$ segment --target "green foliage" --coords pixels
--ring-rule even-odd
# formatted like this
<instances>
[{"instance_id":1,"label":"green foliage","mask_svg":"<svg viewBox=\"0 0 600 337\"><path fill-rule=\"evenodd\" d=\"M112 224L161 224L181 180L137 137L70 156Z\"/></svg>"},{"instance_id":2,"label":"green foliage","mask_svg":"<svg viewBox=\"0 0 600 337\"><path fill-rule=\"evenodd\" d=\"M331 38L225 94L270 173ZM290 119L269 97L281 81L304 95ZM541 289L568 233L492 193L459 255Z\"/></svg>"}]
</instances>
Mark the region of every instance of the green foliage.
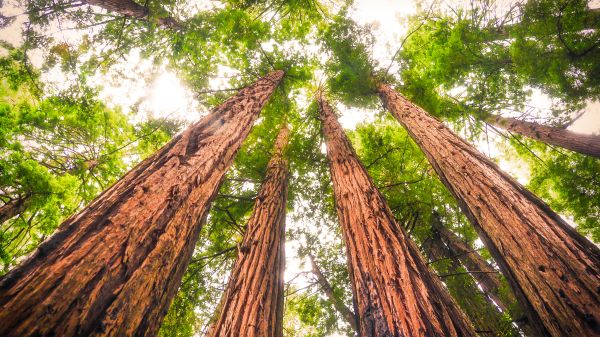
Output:
<instances>
[{"instance_id":1,"label":"green foliage","mask_svg":"<svg viewBox=\"0 0 600 337\"><path fill-rule=\"evenodd\" d=\"M507 21L494 16L488 2L473 3L474 7L449 14L441 11L413 17L397 58L399 73L389 73L375 61L371 51L375 42L371 27L358 25L349 18L346 1L321 2L312 0L232 0L208 10L196 11L192 1L146 1L149 19L136 19L70 1L26 0L27 18L22 49L2 43L7 55L0 58L0 206L15 200L25 200L26 209L0 225L0 257L4 273L56 230L61 221L83 207L139 161L151 155L183 128L183 122L164 117L132 124L131 117L98 101L96 90L88 87L85 80L99 74L151 78L150 74L127 74L138 69L118 67L140 54L141 62L151 61L155 69L166 65L180 76L206 110L273 69L286 70L285 77L240 150L217 195L184 279L160 330L160 336L191 336L205 333L211 323L232 266L268 162L275 137L281 124L288 123L292 132L287 154L291 170L288 212L287 242L297 250L297 259L306 264L308 253L314 255L339 299L351 308L352 298L343 242L337 220L318 114L311 93L323 85L335 99L352 106L372 108L377 106L376 86L380 82L394 84L413 101L454 126L477 131L478 123L471 125L468 116L482 117L511 110L522 111L536 88L559 102L552 120L563 122L588 99L599 96L598 15L586 8L586 1L532 0L506 14L518 17ZM431 217L436 211L445 225L471 246L479 246L477 235L461 213L455 200L438 179L419 148L393 119L378 117L374 123L360 125L348 134L362 162L388 202L397 220L420 247L432 238ZM581 232L600 241L599 161L523 140L510 143L529 164L531 179L528 187L560 213L573 218ZM354 335L304 265L286 286L285 336ZM444 279L451 293L466 310L488 312L489 305L468 274ZM41 83L40 76L57 71L71 79L67 90L57 90ZM56 27L77 32L77 39L62 39L49 32ZM439 274L451 273L448 259L432 264ZM34 69L30 57L40 51L44 58L41 70ZM160 27L159 20L171 16L180 21L177 27ZM230 86L215 92L213 81L222 76L232 76L220 83ZM510 318L504 314L503 321L510 336ZM482 248L481 255L491 261L489 252ZM313 78L314 73L324 73L326 78Z\"/></svg>"},{"instance_id":2,"label":"green foliage","mask_svg":"<svg viewBox=\"0 0 600 337\"><path fill-rule=\"evenodd\" d=\"M334 18L333 22L326 26L322 33L324 43L332 56L327 65L327 70L329 74L328 86L332 93L345 103L360 106L374 106L377 81L375 77L375 69L376 65L368 51L374 42L374 38L370 33L369 27L361 27L340 14Z\"/></svg>"},{"instance_id":3,"label":"green foliage","mask_svg":"<svg viewBox=\"0 0 600 337\"><path fill-rule=\"evenodd\" d=\"M564 150L557 149L538 142L522 139L512 141L513 148L517 149L521 158L525 159L529 169L530 179L527 187L539 197L549 204L552 209L560 214L570 217L577 225L577 230L590 238L595 242L600 242L600 160Z\"/></svg>"}]
</instances>

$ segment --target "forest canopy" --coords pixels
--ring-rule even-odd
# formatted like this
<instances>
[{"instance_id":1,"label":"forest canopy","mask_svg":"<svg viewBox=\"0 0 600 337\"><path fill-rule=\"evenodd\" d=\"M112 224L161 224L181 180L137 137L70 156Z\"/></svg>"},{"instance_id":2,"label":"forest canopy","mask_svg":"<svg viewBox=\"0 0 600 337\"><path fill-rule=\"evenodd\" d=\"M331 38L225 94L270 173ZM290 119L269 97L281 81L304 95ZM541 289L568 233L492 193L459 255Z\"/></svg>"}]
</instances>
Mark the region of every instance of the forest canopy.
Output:
<instances>
[{"instance_id":1,"label":"forest canopy","mask_svg":"<svg viewBox=\"0 0 600 337\"><path fill-rule=\"evenodd\" d=\"M0 336L98 335L125 336L422 336L566 336L599 334L600 240L600 10L597 2L581 0L463 1L274 0L168 1L100 0L4 0L0 16L0 309Z\"/></svg>"}]
</instances>

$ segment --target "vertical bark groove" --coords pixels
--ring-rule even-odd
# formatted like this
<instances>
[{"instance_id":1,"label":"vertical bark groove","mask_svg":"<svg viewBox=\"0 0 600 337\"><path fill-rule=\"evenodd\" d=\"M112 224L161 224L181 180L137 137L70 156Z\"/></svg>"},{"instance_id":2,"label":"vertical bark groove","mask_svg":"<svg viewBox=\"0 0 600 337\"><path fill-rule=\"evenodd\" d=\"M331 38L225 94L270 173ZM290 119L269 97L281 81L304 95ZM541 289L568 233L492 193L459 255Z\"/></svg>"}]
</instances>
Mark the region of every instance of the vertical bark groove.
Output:
<instances>
[{"instance_id":1,"label":"vertical bark groove","mask_svg":"<svg viewBox=\"0 0 600 337\"><path fill-rule=\"evenodd\" d=\"M470 323L454 302L440 281L425 264L416 247L395 220L388 206L357 158L332 109L322 96L318 96L318 101L324 136L325 136L336 207L347 249L350 277L353 289L360 336L476 336Z\"/></svg>"},{"instance_id":2,"label":"vertical bark groove","mask_svg":"<svg viewBox=\"0 0 600 337\"><path fill-rule=\"evenodd\" d=\"M288 141L288 129L284 124L276 140L274 154L268 165L267 172L254 205L254 209L247 225L247 229L242 242L239 254L233 269L225 292L221 301L218 317L207 336L212 337L236 336L255 337L283 337L283 308L284 286L283 280L285 263L284 249L285 233L285 214L287 198L288 164L283 154Z\"/></svg>"},{"instance_id":3,"label":"vertical bark groove","mask_svg":"<svg viewBox=\"0 0 600 337\"><path fill-rule=\"evenodd\" d=\"M600 136L596 135L591 135L581 134L565 129L543 125L538 123L523 121L517 119L504 117L495 115L491 115L484 120L492 125L548 144L557 146L586 155L600 158Z\"/></svg>"},{"instance_id":4,"label":"vertical bark groove","mask_svg":"<svg viewBox=\"0 0 600 337\"><path fill-rule=\"evenodd\" d=\"M457 136L440 122L396 92L388 85L382 84L377 87L382 100L397 120L401 123L424 152L442 181L456 197L462 209L474 226L479 235L502 270L522 307L528 314L530 323L542 334L556 336L600 336L600 250L568 225L543 202L524 188L468 143Z\"/></svg>"},{"instance_id":5,"label":"vertical bark groove","mask_svg":"<svg viewBox=\"0 0 600 337\"><path fill-rule=\"evenodd\" d=\"M0 280L0 335L6 337L49 336L154 336L175 293L193 251L198 234L206 218L210 203L237 151L250 130L260 111L283 76L283 71L275 71L242 90L176 137L153 155L139 164L93 201L86 208L63 223L55 234L42 244L32 256Z\"/></svg>"}]
</instances>

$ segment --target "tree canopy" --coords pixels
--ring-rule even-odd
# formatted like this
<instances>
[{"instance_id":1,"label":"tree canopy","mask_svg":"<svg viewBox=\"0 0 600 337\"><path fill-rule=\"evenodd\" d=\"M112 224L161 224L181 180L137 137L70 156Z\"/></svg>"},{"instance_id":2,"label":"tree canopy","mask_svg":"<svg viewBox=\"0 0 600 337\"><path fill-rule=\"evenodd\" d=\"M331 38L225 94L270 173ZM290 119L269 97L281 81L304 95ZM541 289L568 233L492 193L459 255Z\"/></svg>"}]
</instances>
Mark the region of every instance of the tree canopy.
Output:
<instances>
[{"instance_id":1,"label":"tree canopy","mask_svg":"<svg viewBox=\"0 0 600 337\"><path fill-rule=\"evenodd\" d=\"M178 291L159 332L162 337L204 336L210 326L236 257L281 123L289 124L291 132L287 154L290 164L285 286L284 336L352 336L356 333L339 310L340 303L354 311L345 247L337 219L315 93L325 91L336 107L358 157L387 202L395 216L471 320L494 321L495 336L517 336L526 329L519 323L524 315L495 261L408 131L386 114L377 97L377 85L386 82L472 143L544 201L589 239L600 243L600 159L570 151L491 125L486 117L499 115L570 130L584 117L596 123L582 132L599 134L598 98L600 94L600 11L587 1L543 0L516 1L504 6L492 2L475 0L469 3L415 2L416 12L388 25L403 27L404 33L387 42L391 57L372 54L376 43L382 43L378 26L358 21L354 1L330 0L132 1L128 11L102 5L103 1L73 1L21 0L4 3L0 30L18 37L18 43L1 40L0 73L0 274L4 274L21 262L65 220L91 202L139 162L153 154L192 121L271 70L283 70L287 73L247 137L220 187ZM481 281L449 251L435 226L446 227L493 268L502 284L496 295L508 304L501 310L480 287ZM156 112L143 105L145 91L161 73L174 74L193 99L183 113ZM326 293L311 260L333 288L333 298ZM175 98L160 92L153 94L176 105ZM443 245L437 252L432 244L437 239ZM119 105L122 98L138 100Z\"/></svg>"}]
</instances>

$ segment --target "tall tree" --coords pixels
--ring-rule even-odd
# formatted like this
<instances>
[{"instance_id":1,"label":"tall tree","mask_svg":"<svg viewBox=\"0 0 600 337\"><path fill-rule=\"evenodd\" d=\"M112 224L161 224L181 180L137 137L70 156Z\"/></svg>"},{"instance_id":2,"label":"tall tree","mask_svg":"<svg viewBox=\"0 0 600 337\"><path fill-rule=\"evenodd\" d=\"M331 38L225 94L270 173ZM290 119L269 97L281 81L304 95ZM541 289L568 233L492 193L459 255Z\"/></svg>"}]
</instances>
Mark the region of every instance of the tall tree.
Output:
<instances>
[{"instance_id":1,"label":"tall tree","mask_svg":"<svg viewBox=\"0 0 600 337\"><path fill-rule=\"evenodd\" d=\"M487 261L472 248L464 242L455 234L445 227L437 223L433 230L435 231L439 239L444 242L450 254L458 259L473 276L477 281L484 293L488 296L504 311L508 310L508 306L499 294L501 286L501 281L498 273Z\"/></svg>"},{"instance_id":2,"label":"tall tree","mask_svg":"<svg viewBox=\"0 0 600 337\"><path fill-rule=\"evenodd\" d=\"M438 239L442 242L449 255L455 259L459 260L466 269L477 282L480 288L487 297L504 312L509 313L515 323L522 330L529 336L533 337L538 335L527 322L527 318L518 304L513 292L505 290L500 275L497 270L482 257L479 252L460 239L456 234L444 226L438 221L434 221L433 231Z\"/></svg>"},{"instance_id":3,"label":"tall tree","mask_svg":"<svg viewBox=\"0 0 600 337\"><path fill-rule=\"evenodd\" d=\"M152 336L156 334L192 254L198 234L206 219L210 202L241 143L248 134L260 111L284 75L283 71L274 71L241 91L223 103L201 120L195 123L153 155L138 165L82 211L62 224L57 233L41 245L31 257L0 280L0 319L3 323L0 327L0 334L4 336L72 336L76 335L97 336Z\"/></svg>"},{"instance_id":4,"label":"tall tree","mask_svg":"<svg viewBox=\"0 0 600 337\"><path fill-rule=\"evenodd\" d=\"M312 273L316 276L318 282L328 299L351 327L354 331L358 332L358 329L356 317L352 310L345 305L336 295L334 289L323 273L318 265L314 256L310 252L308 255L311 262L312 270L311 268Z\"/></svg>"},{"instance_id":5,"label":"tall tree","mask_svg":"<svg viewBox=\"0 0 600 337\"><path fill-rule=\"evenodd\" d=\"M479 335L487 337L498 336L518 336L517 332L511 325L509 320L505 320L501 312L496 309L492 303L487 301L484 294L478 289L477 285L471 277L465 273L465 269L461 266L459 260L455 258L436 232L433 232L431 236L421 246L426 256L433 267L443 279L449 291L470 319Z\"/></svg>"},{"instance_id":6,"label":"tall tree","mask_svg":"<svg viewBox=\"0 0 600 337\"><path fill-rule=\"evenodd\" d=\"M425 154L442 181L456 197L462 209L474 226L507 278L519 301L527 313L531 323L540 333L555 336L591 336L600 334L600 299L597 292L600 286L600 250L568 225L544 203L503 172L493 163L437 120L396 92L388 84L379 84L378 89L381 99L394 116L406 129Z\"/></svg>"},{"instance_id":7,"label":"tall tree","mask_svg":"<svg viewBox=\"0 0 600 337\"><path fill-rule=\"evenodd\" d=\"M346 245L359 329L359 334L366 336L394 336L398 335L415 336L435 335L440 336L476 336L470 323L451 298L439 280L428 268L418 250L395 220L388 206L357 158L332 109L321 94L317 97L323 132L325 137L336 206Z\"/></svg>"},{"instance_id":8,"label":"tall tree","mask_svg":"<svg viewBox=\"0 0 600 337\"><path fill-rule=\"evenodd\" d=\"M284 155L289 136L289 130L284 123L276 139L272 158L268 164L266 176L255 203L253 212L248 222L238 257L232 272L219 309L218 317L207 336L260 336L279 337L283 336L283 313L285 256L284 255L286 202L287 198L288 163Z\"/></svg>"},{"instance_id":9,"label":"tall tree","mask_svg":"<svg viewBox=\"0 0 600 337\"><path fill-rule=\"evenodd\" d=\"M484 119L489 124L548 144L557 146L587 155L600 158L600 135L593 135L581 134L562 128L547 126L542 124L496 115L491 115Z\"/></svg>"}]
</instances>

